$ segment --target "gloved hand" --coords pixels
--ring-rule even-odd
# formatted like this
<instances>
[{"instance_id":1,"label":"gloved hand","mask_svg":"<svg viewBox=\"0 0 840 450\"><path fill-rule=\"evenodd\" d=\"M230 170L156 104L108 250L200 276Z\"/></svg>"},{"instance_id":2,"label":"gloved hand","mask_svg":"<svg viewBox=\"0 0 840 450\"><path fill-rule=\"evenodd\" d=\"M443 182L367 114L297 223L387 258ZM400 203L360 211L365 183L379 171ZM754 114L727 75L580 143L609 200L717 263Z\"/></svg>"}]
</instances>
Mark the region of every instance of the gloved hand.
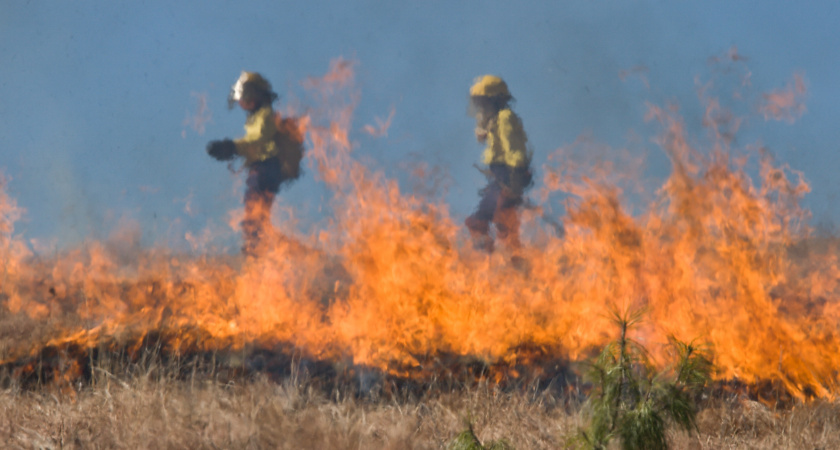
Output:
<instances>
[{"instance_id":1,"label":"gloved hand","mask_svg":"<svg viewBox=\"0 0 840 450\"><path fill-rule=\"evenodd\" d=\"M211 141L207 146L207 153L214 158L220 161L227 161L233 159L236 154L236 147L234 142L228 138L223 140Z\"/></svg>"}]
</instances>

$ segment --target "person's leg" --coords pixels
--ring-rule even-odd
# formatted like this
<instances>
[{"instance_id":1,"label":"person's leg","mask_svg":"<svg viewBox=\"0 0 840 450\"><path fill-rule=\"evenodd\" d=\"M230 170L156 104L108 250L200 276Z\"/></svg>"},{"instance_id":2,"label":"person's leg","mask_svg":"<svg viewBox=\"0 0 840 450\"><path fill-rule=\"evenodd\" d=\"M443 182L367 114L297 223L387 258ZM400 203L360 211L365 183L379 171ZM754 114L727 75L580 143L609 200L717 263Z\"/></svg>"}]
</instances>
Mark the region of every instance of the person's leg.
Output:
<instances>
[{"instance_id":1,"label":"person's leg","mask_svg":"<svg viewBox=\"0 0 840 450\"><path fill-rule=\"evenodd\" d=\"M500 196L494 213L493 220L496 227L498 237L508 250L514 252L520 249L521 245L519 238L519 228L520 226L518 202L514 199L510 199Z\"/></svg>"},{"instance_id":2,"label":"person's leg","mask_svg":"<svg viewBox=\"0 0 840 450\"><path fill-rule=\"evenodd\" d=\"M256 165L249 170L244 199L244 216L241 224L243 235L243 253L250 255L256 254L266 234L271 227L270 220L270 213L275 195L271 190L267 190L265 180L265 174L261 167Z\"/></svg>"},{"instance_id":3,"label":"person's leg","mask_svg":"<svg viewBox=\"0 0 840 450\"><path fill-rule=\"evenodd\" d=\"M493 219L494 214L500 193L500 189L496 183L492 182L480 191L481 198L478 206L475 212L466 219L465 224L469 230L472 238L473 244L476 249L493 252L493 238L489 235L490 223Z\"/></svg>"},{"instance_id":4,"label":"person's leg","mask_svg":"<svg viewBox=\"0 0 840 450\"><path fill-rule=\"evenodd\" d=\"M495 197L495 201L492 206L493 207L491 221L495 224L496 230L496 236L509 251L517 251L520 247L519 236L519 215L518 207L522 202L521 192L512 190L511 181L516 170L506 165L500 164L490 166L494 178L499 187L499 194Z\"/></svg>"}]
</instances>

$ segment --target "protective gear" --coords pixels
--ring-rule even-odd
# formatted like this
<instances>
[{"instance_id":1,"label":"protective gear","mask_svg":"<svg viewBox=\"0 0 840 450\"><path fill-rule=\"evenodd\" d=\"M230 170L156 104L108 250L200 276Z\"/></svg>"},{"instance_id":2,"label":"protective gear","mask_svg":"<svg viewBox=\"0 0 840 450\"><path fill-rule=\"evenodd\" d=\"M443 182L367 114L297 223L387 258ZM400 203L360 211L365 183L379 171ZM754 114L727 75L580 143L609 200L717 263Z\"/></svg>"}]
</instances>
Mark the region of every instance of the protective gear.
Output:
<instances>
[{"instance_id":1,"label":"protective gear","mask_svg":"<svg viewBox=\"0 0 840 450\"><path fill-rule=\"evenodd\" d=\"M244 137L237 139L211 142L208 146L208 153L220 160L230 159L237 155L244 157L248 174L244 199L244 217L241 223L243 236L243 253L254 256L259 255L266 239L276 236L271 227L270 212L274 199L282 184L296 179L300 174L300 164L303 154L303 129L295 118L283 118L272 110L272 103L278 97L272 90L270 83L257 73L243 72L232 88L228 100L231 107L238 102L247 113Z\"/></svg>"},{"instance_id":2,"label":"protective gear","mask_svg":"<svg viewBox=\"0 0 840 450\"><path fill-rule=\"evenodd\" d=\"M470 89L470 95L474 97L476 96L495 97L500 96L510 98L511 96L506 83L499 77L491 75L483 75L485 76L478 77Z\"/></svg>"},{"instance_id":3,"label":"protective gear","mask_svg":"<svg viewBox=\"0 0 840 450\"><path fill-rule=\"evenodd\" d=\"M263 77L259 73L243 71L237 81L232 87L228 99L228 106L231 110L241 99L249 100L264 97L270 99L269 103L274 100L277 96L272 90L271 84Z\"/></svg>"},{"instance_id":4,"label":"protective gear","mask_svg":"<svg viewBox=\"0 0 840 450\"><path fill-rule=\"evenodd\" d=\"M251 166L259 162L275 158L279 160L284 178L292 181L300 176L300 163L302 159L304 150L303 143L304 139L296 119L288 117L283 117L273 111L268 107L263 107L248 117L245 126L246 135L234 141L237 153L246 159L245 166Z\"/></svg>"},{"instance_id":5,"label":"protective gear","mask_svg":"<svg viewBox=\"0 0 840 450\"><path fill-rule=\"evenodd\" d=\"M532 173L529 167L516 167L511 170L507 186L509 196L521 200L525 192L533 183L533 178Z\"/></svg>"},{"instance_id":6,"label":"protective gear","mask_svg":"<svg viewBox=\"0 0 840 450\"><path fill-rule=\"evenodd\" d=\"M478 141L486 143L483 159L489 170L481 170L487 175L488 183L479 193L481 198L476 211L466 219L465 224L469 230L476 250L493 251L493 239L490 234L490 223L495 224L496 235L512 252L520 249L518 208L523 202L524 191L532 184L532 175L530 170L531 154L527 149L527 137L519 117L509 108L508 104L512 97L505 82L500 78L490 75L485 75L476 79L470 90L470 113L477 120L475 134Z\"/></svg>"},{"instance_id":7,"label":"protective gear","mask_svg":"<svg viewBox=\"0 0 840 450\"><path fill-rule=\"evenodd\" d=\"M490 234L490 222L494 223L496 227L496 235L510 250L515 250L521 247L518 235L519 223L517 208L523 201L522 197L513 195L507 186L515 169L503 164L496 164L491 166L487 174L488 178L488 185L479 192L481 199L475 212L466 219L465 224L470 232L475 249L492 252L494 248L493 240Z\"/></svg>"},{"instance_id":8,"label":"protective gear","mask_svg":"<svg viewBox=\"0 0 840 450\"><path fill-rule=\"evenodd\" d=\"M241 225L243 236L243 245L242 250L244 254L256 257L263 246L263 241L272 234L270 211L275 197L283 180L277 160L273 158L268 160L258 162L250 167L246 181L246 188L244 198L244 215Z\"/></svg>"},{"instance_id":9,"label":"protective gear","mask_svg":"<svg viewBox=\"0 0 840 450\"><path fill-rule=\"evenodd\" d=\"M516 168L529 166L531 156L527 149L527 138L520 118L508 108L499 111L496 117L489 119L484 129L486 146L484 153L484 163L488 165L497 164L504 164Z\"/></svg>"},{"instance_id":10,"label":"protective gear","mask_svg":"<svg viewBox=\"0 0 840 450\"><path fill-rule=\"evenodd\" d=\"M302 159L304 151L304 131L297 119L288 117L283 117L279 114L275 113L274 119L277 132L275 136L275 141L278 151L278 157L281 162L281 173L285 179L294 180L300 176L300 163Z\"/></svg>"},{"instance_id":11,"label":"protective gear","mask_svg":"<svg viewBox=\"0 0 840 450\"><path fill-rule=\"evenodd\" d=\"M212 141L207 145L207 153L214 158L220 161L227 161L233 159L236 154L236 146L232 140L228 139Z\"/></svg>"},{"instance_id":12,"label":"protective gear","mask_svg":"<svg viewBox=\"0 0 840 450\"><path fill-rule=\"evenodd\" d=\"M235 140L236 152L245 158L245 165L250 166L257 162L266 160L272 157L277 156L278 150L276 139L278 132L274 119L274 113L270 106L264 106L252 114L249 115L244 126L245 131L245 135L241 138Z\"/></svg>"}]
</instances>

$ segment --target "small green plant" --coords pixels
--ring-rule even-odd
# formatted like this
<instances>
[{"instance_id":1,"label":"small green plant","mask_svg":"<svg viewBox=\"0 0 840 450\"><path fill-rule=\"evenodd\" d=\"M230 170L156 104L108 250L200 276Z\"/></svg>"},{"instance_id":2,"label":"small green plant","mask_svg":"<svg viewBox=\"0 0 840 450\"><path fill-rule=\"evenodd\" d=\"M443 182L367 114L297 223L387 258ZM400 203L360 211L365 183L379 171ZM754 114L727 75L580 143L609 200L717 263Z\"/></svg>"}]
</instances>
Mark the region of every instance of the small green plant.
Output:
<instances>
[{"instance_id":1,"label":"small green plant","mask_svg":"<svg viewBox=\"0 0 840 450\"><path fill-rule=\"evenodd\" d=\"M687 431L696 429L697 398L710 378L712 367L710 352L707 347L694 342L684 343L672 337L670 342L674 348L676 363L670 368L658 373L651 363L646 349L638 342L628 337L628 331L642 320L644 309L631 313L612 313L620 330L619 338L606 346L596 360L591 364L586 377L594 386L587 402L589 421L588 429L581 431L574 443L590 449L605 449L612 439L619 438L622 449L667 449L668 445L665 433L667 425L674 424Z\"/></svg>"},{"instance_id":2,"label":"small green plant","mask_svg":"<svg viewBox=\"0 0 840 450\"><path fill-rule=\"evenodd\" d=\"M474 431L472 422L468 420L466 422L467 429L461 432L448 446L448 450L513 450L514 447L509 444L506 440L502 439L496 441L492 441L484 445L479 440Z\"/></svg>"}]
</instances>

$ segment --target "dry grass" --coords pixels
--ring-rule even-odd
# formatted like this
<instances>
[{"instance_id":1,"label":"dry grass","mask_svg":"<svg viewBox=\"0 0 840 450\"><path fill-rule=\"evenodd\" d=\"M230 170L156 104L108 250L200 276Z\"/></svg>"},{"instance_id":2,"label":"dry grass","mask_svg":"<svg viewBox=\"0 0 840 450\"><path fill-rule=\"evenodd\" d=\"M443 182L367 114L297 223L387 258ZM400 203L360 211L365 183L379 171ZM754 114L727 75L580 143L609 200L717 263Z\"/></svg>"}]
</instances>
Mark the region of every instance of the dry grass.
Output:
<instances>
[{"instance_id":1,"label":"dry grass","mask_svg":"<svg viewBox=\"0 0 840 450\"><path fill-rule=\"evenodd\" d=\"M369 449L444 448L471 422L481 442L504 439L519 449L563 448L586 421L578 401L556 392L527 387L505 390L483 383L429 385L402 391L398 388L380 389L381 379L374 377L373 388L359 396L356 388L307 377L305 368L289 367L282 374L229 371L230 361L200 359L167 360L155 348L131 362L123 355L100 356L92 365L92 375L68 382L45 381L23 386L21 380L0 372L0 448L208 448ZM698 432L689 434L671 430L667 437L675 449L827 449L840 448L840 402L815 401L778 410L734 395L705 401L698 417ZM43 342L51 333L52 322L28 320L21 316L0 315L0 357L7 357L28 343Z\"/></svg>"},{"instance_id":2,"label":"dry grass","mask_svg":"<svg viewBox=\"0 0 840 450\"><path fill-rule=\"evenodd\" d=\"M0 440L5 448L87 448L91 447L166 448L441 448L463 429L465 415L470 414L481 439L507 437L520 443L521 448L557 447L562 442L563 434L574 429L575 418L526 395L500 393L483 385L460 392L437 393L422 399L372 399L316 390L308 383L296 383L291 379L278 384L260 376L238 383L223 384L207 379L180 380L138 376L125 381L100 371L96 385L71 391L48 386L36 391L9 389L0 393L0 406L5 414L0 426Z\"/></svg>"},{"instance_id":3,"label":"dry grass","mask_svg":"<svg viewBox=\"0 0 840 450\"><path fill-rule=\"evenodd\" d=\"M584 421L578 405L562 404L552 392L523 389L505 392L482 383L453 389L429 389L423 393L372 397L318 388L318 383L293 376L274 381L262 374L222 383L218 377L198 372L185 378L172 375L184 370L150 363L131 369L132 374L114 375L101 364L88 384L62 387L52 383L36 389L22 389L11 380L11 386L0 392L0 442L3 448L298 448L363 449L443 448L464 428L468 417L482 442L504 438L518 448L562 448ZM759 403L736 399L708 401L698 417L699 435L672 431L668 437L674 448L701 449L740 448L776 448L817 449L840 448L840 403L815 402L776 412Z\"/></svg>"}]
</instances>

